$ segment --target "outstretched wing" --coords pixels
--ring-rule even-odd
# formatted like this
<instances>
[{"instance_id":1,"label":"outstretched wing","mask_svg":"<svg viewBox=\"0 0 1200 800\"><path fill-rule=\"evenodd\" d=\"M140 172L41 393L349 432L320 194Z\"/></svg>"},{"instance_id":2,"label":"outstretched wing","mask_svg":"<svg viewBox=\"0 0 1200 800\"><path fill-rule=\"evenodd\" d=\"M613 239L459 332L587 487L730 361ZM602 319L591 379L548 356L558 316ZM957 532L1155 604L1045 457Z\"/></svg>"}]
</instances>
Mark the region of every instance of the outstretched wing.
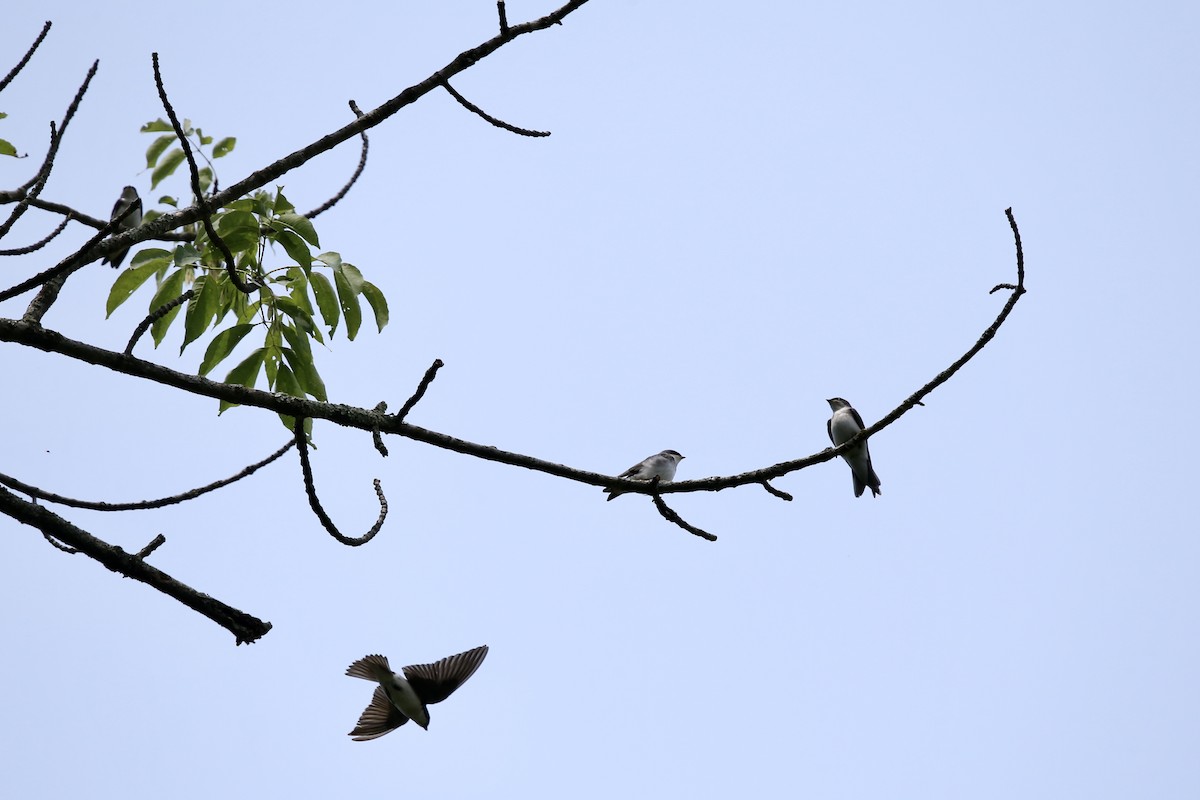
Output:
<instances>
[{"instance_id":1,"label":"outstretched wing","mask_svg":"<svg viewBox=\"0 0 1200 800\"><path fill-rule=\"evenodd\" d=\"M347 676L382 682L393 674L387 658L374 653L356 661L349 666L346 672Z\"/></svg>"},{"instance_id":2,"label":"outstretched wing","mask_svg":"<svg viewBox=\"0 0 1200 800\"><path fill-rule=\"evenodd\" d=\"M385 691L382 686L376 686L371 702L361 715L355 728L348 734L356 741L366 741L380 737L403 725L408 721L408 717L391 703Z\"/></svg>"},{"instance_id":3,"label":"outstretched wing","mask_svg":"<svg viewBox=\"0 0 1200 800\"><path fill-rule=\"evenodd\" d=\"M488 646L484 645L428 664L406 666L403 670L405 676L423 702L428 705L443 701L473 675L488 654Z\"/></svg>"}]
</instances>

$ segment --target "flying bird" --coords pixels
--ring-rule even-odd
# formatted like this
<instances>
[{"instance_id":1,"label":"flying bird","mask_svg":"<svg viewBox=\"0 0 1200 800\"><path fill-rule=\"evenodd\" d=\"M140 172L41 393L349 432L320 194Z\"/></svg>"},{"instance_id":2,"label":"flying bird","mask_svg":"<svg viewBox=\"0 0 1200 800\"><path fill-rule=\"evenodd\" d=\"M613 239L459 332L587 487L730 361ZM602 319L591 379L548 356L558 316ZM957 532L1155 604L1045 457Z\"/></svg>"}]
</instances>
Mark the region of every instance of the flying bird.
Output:
<instances>
[{"instance_id":1,"label":"flying bird","mask_svg":"<svg viewBox=\"0 0 1200 800\"><path fill-rule=\"evenodd\" d=\"M117 233L128 231L140 226L142 221L142 202L135 188L131 186L126 186L114 206L109 221L118 222L116 229ZM100 263L109 263L114 268L118 268L128 252L128 247L107 255Z\"/></svg>"},{"instance_id":2,"label":"flying bird","mask_svg":"<svg viewBox=\"0 0 1200 800\"><path fill-rule=\"evenodd\" d=\"M617 477L640 481L650 481L657 477L662 482L670 482L674 478L678 464L685 457L675 450L668 449L647 458L622 473ZM613 488L607 488L603 491L609 495L607 499L609 501L626 492Z\"/></svg>"},{"instance_id":3,"label":"flying bird","mask_svg":"<svg viewBox=\"0 0 1200 800\"><path fill-rule=\"evenodd\" d=\"M850 439L865 427L859 413L843 398L832 398L827 400L833 412L827 423L827 431L832 442L837 446ZM880 481L873 468L866 440L845 452L841 456L851 468L853 480L855 496L860 497L868 486L872 491L874 497L881 494Z\"/></svg>"},{"instance_id":4,"label":"flying bird","mask_svg":"<svg viewBox=\"0 0 1200 800\"><path fill-rule=\"evenodd\" d=\"M427 731L429 720L428 706L445 700L475 673L488 653L488 646L484 645L440 660L430 664L404 666L401 674L393 672L386 657L379 655L369 655L354 662L346 671L346 675L377 682L371 702L361 715L355 728L348 734L356 741L366 741L380 737L403 725L410 719Z\"/></svg>"}]
</instances>

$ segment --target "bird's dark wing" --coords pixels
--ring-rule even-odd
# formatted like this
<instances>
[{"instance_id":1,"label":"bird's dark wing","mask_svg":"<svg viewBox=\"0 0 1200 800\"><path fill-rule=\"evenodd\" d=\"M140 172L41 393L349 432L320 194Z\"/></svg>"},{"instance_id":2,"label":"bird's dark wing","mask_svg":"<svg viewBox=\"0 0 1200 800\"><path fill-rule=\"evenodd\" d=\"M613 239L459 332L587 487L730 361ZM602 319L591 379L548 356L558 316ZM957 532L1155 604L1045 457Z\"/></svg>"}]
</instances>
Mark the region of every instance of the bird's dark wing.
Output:
<instances>
[{"instance_id":1,"label":"bird's dark wing","mask_svg":"<svg viewBox=\"0 0 1200 800\"><path fill-rule=\"evenodd\" d=\"M361 715L356 726L348 735L352 736L355 741L366 741L380 737L401 726L408 721L408 717L391 703L382 685L376 687L371 702Z\"/></svg>"},{"instance_id":2,"label":"bird's dark wing","mask_svg":"<svg viewBox=\"0 0 1200 800\"><path fill-rule=\"evenodd\" d=\"M866 428L861 417L857 410L851 407L848 409L856 423L859 425L860 430Z\"/></svg>"},{"instance_id":3,"label":"bird's dark wing","mask_svg":"<svg viewBox=\"0 0 1200 800\"><path fill-rule=\"evenodd\" d=\"M473 675L488 654L488 646L484 645L468 651L442 659L430 664L404 666L403 673L426 706L443 701Z\"/></svg>"},{"instance_id":4,"label":"bird's dark wing","mask_svg":"<svg viewBox=\"0 0 1200 800\"><path fill-rule=\"evenodd\" d=\"M833 437L832 430L832 416L827 422L827 432L831 441L836 445L837 444Z\"/></svg>"}]
</instances>

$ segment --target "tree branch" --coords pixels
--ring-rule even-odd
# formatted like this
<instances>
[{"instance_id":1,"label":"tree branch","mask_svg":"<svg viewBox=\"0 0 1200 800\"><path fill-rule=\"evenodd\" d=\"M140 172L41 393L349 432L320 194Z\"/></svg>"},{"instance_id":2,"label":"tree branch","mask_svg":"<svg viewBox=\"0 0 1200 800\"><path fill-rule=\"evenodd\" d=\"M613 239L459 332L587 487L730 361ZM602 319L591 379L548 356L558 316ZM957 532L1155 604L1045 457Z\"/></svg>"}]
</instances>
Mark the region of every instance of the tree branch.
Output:
<instances>
[{"instance_id":1,"label":"tree branch","mask_svg":"<svg viewBox=\"0 0 1200 800\"><path fill-rule=\"evenodd\" d=\"M0 487L0 513L35 528L48 537L61 542L83 553L113 571L148 585L207 617L232 633L238 644L255 642L271 629L271 624L225 604L180 582L166 573L146 563L143 558L103 541L35 503L24 500Z\"/></svg>"}]
</instances>

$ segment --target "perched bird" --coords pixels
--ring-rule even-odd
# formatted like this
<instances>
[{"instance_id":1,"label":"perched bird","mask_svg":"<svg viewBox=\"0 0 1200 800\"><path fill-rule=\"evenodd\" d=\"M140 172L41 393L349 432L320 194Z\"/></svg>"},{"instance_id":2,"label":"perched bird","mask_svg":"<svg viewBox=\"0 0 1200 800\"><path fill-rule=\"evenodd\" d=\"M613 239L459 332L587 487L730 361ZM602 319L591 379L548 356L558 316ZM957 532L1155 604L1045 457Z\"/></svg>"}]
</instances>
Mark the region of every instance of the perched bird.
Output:
<instances>
[{"instance_id":1,"label":"perched bird","mask_svg":"<svg viewBox=\"0 0 1200 800\"><path fill-rule=\"evenodd\" d=\"M117 233L128 231L140 226L142 221L142 202L135 188L131 186L126 186L114 206L109 221L119 221L116 229ZM128 254L128 247L110 254L103 259L101 263L109 263L113 268L117 268Z\"/></svg>"},{"instance_id":2,"label":"perched bird","mask_svg":"<svg viewBox=\"0 0 1200 800\"><path fill-rule=\"evenodd\" d=\"M427 706L443 701L473 675L488 653L488 646L484 645L440 660L431 664L404 666L402 675L392 671L386 657L379 655L369 655L354 662L346 671L346 675L378 682L371 702L361 715L356 726L349 734L356 741L365 741L380 737L401 726L411 719L424 729L428 729L429 715Z\"/></svg>"},{"instance_id":3,"label":"perched bird","mask_svg":"<svg viewBox=\"0 0 1200 800\"><path fill-rule=\"evenodd\" d=\"M851 468L856 498L861 496L866 488L870 487L875 497L881 494L880 481L873 468L866 440L843 453L842 457ZM836 446L850 439L865 427L859 413L843 398L832 398L827 400L834 413L827 423L827 428L830 439Z\"/></svg>"},{"instance_id":4,"label":"perched bird","mask_svg":"<svg viewBox=\"0 0 1200 800\"><path fill-rule=\"evenodd\" d=\"M640 481L650 481L657 477L663 482L668 482L674 479L678 463L686 457L674 450L668 449L647 458L622 473L617 477ZM612 488L607 488L603 491L609 495L607 499L609 501L626 492Z\"/></svg>"}]
</instances>

